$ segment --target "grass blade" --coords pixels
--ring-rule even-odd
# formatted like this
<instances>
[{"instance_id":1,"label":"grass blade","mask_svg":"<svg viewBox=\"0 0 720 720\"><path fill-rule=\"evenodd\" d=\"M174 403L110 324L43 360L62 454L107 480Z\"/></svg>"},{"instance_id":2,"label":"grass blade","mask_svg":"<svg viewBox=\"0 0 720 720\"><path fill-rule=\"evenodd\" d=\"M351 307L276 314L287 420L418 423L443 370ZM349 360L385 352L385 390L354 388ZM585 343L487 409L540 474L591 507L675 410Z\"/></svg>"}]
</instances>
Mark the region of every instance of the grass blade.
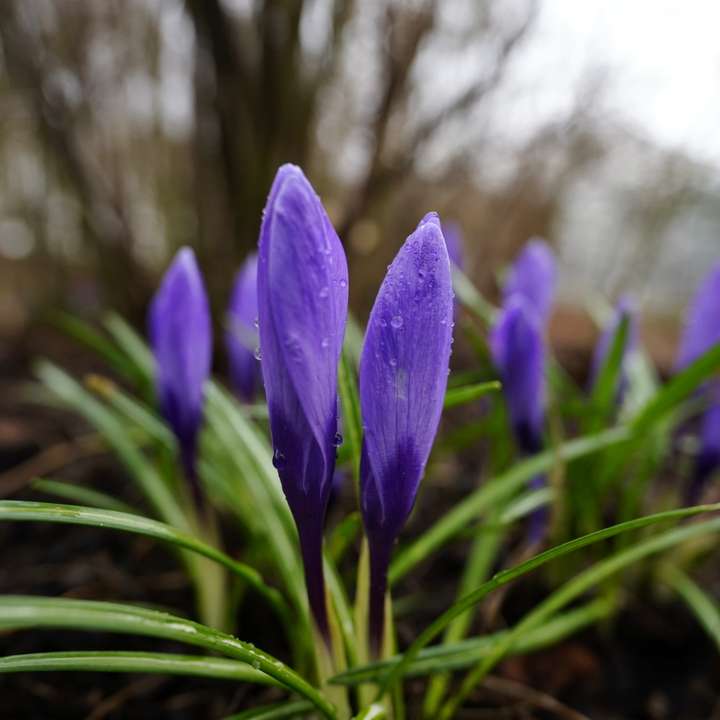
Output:
<instances>
[{"instance_id":1,"label":"grass blade","mask_svg":"<svg viewBox=\"0 0 720 720\"><path fill-rule=\"evenodd\" d=\"M474 688L505 655L523 633L543 622L554 613L571 601L621 570L650 556L701 535L720 531L720 517L705 522L686 525L649 538L592 566L562 586L525 616L492 651L464 680L459 690L448 701L440 714L441 720L449 720Z\"/></svg>"},{"instance_id":2,"label":"grass blade","mask_svg":"<svg viewBox=\"0 0 720 720\"><path fill-rule=\"evenodd\" d=\"M160 653L116 651L84 651L80 652L55 652L15 655L0 657L0 673L64 671L118 672L185 675L229 680L267 685L282 685L275 679L245 663L222 658Z\"/></svg>"},{"instance_id":3,"label":"grass blade","mask_svg":"<svg viewBox=\"0 0 720 720\"><path fill-rule=\"evenodd\" d=\"M0 521L40 521L114 529L148 537L168 543L211 559L229 570L244 581L264 598L285 622L290 626L288 608L279 592L265 583L260 575L254 568L234 560L215 548L166 524L142 516L108 510L69 505L9 500L0 502Z\"/></svg>"},{"instance_id":4,"label":"grass blade","mask_svg":"<svg viewBox=\"0 0 720 720\"><path fill-rule=\"evenodd\" d=\"M1 596L0 601L0 629L44 628L69 628L79 630L96 630L161 638L185 643L247 663L255 669L265 673L290 690L306 698L327 718L334 720L336 716L334 708L317 689L280 661L251 645L226 634L192 621L170 614L129 605L62 598L48 598L28 596Z\"/></svg>"},{"instance_id":5,"label":"grass blade","mask_svg":"<svg viewBox=\"0 0 720 720\"><path fill-rule=\"evenodd\" d=\"M383 682L381 695L390 689L404 674L407 668L417 656L420 650L428 644L456 618L472 607L493 591L544 565L553 560L593 544L620 534L666 521L677 520L701 513L720 510L720 504L691 507L658 513L608 527L570 541L549 549L516 566L501 572L453 605L428 626L416 639L402 657L401 661L394 666Z\"/></svg>"},{"instance_id":6,"label":"grass blade","mask_svg":"<svg viewBox=\"0 0 720 720\"><path fill-rule=\"evenodd\" d=\"M341 403L344 437L350 454L353 478L356 490L359 494L359 476L360 458L362 446L362 425L357 383L357 375L348 353L345 349L341 356L338 377L339 381L338 386Z\"/></svg>"},{"instance_id":7,"label":"grass blade","mask_svg":"<svg viewBox=\"0 0 720 720\"><path fill-rule=\"evenodd\" d=\"M680 596L696 616L702 626L720 650L720 610L716 601L712 598L688 576L674 565L663 568L661 576Z\"/></svg>"},{"instance_id":8,"label":"grass blade","mask_svg":"<svg viewBox=\"0 0 720 720\"><path fill-rule=\"evenodd\" d=\"M465 668L475 664L487 655L491 650L509 631L505 630L489 635L475 637L455 643L443 643L423 649L414 661L409 665L405 674L408 677L434 675L439 672ZM521 655L554 644L596 622L609 616L616 606L609 598L602 598L558 616L524 634L511 649L512 654ZM387 660L375 662L353 668L332 678L331 682L353 686L363 683L376 682L386 674L387 670L399 661L400 655Z\"/></svg>"},{"instance_id":9,"label":"grass blade","mask_svg":"<svg viewBox=\"0 0 720 720\"><path fill-rule=\"evenodd\" d=\"M39 478L32 483L32 489L45 494L51 495L86 506L132 514L137 514L137 510L124 502L106 493L82 485L72 484L68 482L51 480L49 479Z\"/></svg>"},{"instance_id":10,"label":"grass blade","mask_svg":"<svg viewBox=\"0 0 720 720\"><path fill-rule=\"evenodd\" d=\"M511 469L490 481L458 503L415 541L400 552L391 565L389 577L391 583L396 582L416 565L445 543L465 530L484 512L513 495L533 477L546 472L560 459L566 463L628 440L629 434L627 428L619 427L571 441L556 449L552 449L514 465Z\"/></svg>"},{"instance_id":11,"label":"grass blade","mask_svg":"<svg viewBox=\"0 0 720 720\"><path fill-rule=\"evenodd\" d=\"M460 387L454 388L447 390L444 401L444 408L446 409L465 404L478 399L492 392L500 391L502 384L498 381L488 381Z\"/></svg>"},{"instance_id":12,"label":"grass blade","mask_svg":"<svg viewBox=\"0 0 720 720\"><path fill-rule=\"evenodd\" d=\"M225 718L223 720L288 720L294 718L306 717L308 713L312 710L312 705L304 701L299 701L295 702L284 702L244 711Z\"/></svg>"}]
</instances>

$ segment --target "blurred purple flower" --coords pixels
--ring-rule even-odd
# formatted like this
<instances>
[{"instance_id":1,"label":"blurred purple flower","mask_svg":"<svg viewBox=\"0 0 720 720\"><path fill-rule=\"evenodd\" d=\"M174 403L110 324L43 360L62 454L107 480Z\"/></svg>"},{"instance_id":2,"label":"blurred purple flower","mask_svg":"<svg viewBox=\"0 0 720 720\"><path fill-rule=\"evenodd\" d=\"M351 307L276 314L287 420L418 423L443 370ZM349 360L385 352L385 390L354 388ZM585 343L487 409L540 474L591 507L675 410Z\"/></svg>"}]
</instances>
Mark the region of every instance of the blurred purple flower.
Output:
<instances>
[{"instance_id":1,"label":"blurred purple flower","mask_svg":"<svg viewBox=\"0 0 720 720\"><path fill-rule=\"evenodd\" d=\"M409 236L389 268L378 294L368 322L360 363L359 378L364 437L361 464L361 505L371 558L370 635L372 651L376 653L381 645L384 623L384 601L387 585L387 571L393 544L410 514L439 423L446 387L452 338L453 304L449 258L437 215L430 212L420 223L414 233Z\"/></svg>"},{"instance_id":2,"label":"blurred purple flower","mask_svg":"<svg viewBox=\"0 0 720 720\"><path fill-rule=\"evenodd\" d=\"M545 353L543 331L541 320L535 309L524 296L517 294L510 297L503 308L491 332L490 345L492 356L501 378L514 434L522 452L533 455L541 450L544 418L545 396L544 378L545 372Z\"/></svg>"},{"instance_id":3,"label":"blurred purple flower","mask_svg":"<svg viewBox=\"0 0 720 720\"><path fill-rule=\"evenodd\" d=\"M696 292L689 309L676 363L676 369L681 370L720 342L720 262L712 268ZM700 498L706 482L709 478L720 466L720 381L715 379L703 384L699 391L706 400L708 406L701 417L700 442L700 450L696 460L691 483L688 493L689 502L694 503Z\"/></svg>"},{"instance_id":4,"label":"blurred purple flower","mask_svg":"<svg viewBox=\"0 0 720 720\"><path fill-rule=\"evenodd\" d=\"M197 503L202 501L196 470L196 457L197 437L202 420L204 384L210 373L212 346L212 328L206 291L193 251L189 248L183 248L178 252L154 297L149 311L149 334L156 365L156 390L161 412L178 439L183 466Z\"/></svg>"},{"instance_id":5,"label":"blurred purple flower","mask_svg":"<svg viewBox=\"0 0 720 720\"><path fill-rule=\"evenodd\" d=\"M621 363L619 381L616 393L616 405L621 406L627 386L627 359L637 346L639 333L637 313L633 302L628 296L622 296L617 304L613 319L604 329L599 338L594 351L591 368L590 379L590 388L594 386L602 370L612 346L613 340L623 319L627 317L628 325Z\"/></svg>"},{"instance_id":6,"label":"blurred purple flower","mask_svg":"<svg viewBox=\"0 0 720 720\"><path fill-rule=\"evenodd\" d=\"M517 294L523 296L535 310L539 317L542 326L545 327L551 312L554 296L556 281L556 264L554 254L545 241L539 238L533 238L528 241L510 269L503 291L503 304L506 304L510 297Z\"/></svg>"},{"instance_id":7,"label":"blurred purple flower","mask_svg":"<svg viewBox=\"0 0 720 720\"><path fill-rule=\"evenodd\" d=\"M459 269L463 271L464 265L463 234L458 223L454 221L442 222L442 231L451 263Z\"/></svg>"},{"instance_id":8,"label":"blurred purple flower","mask_svg":"<svg viewBox=\"0 0 720 720\"><path fill-rule=\"evenodd\" d=\"M258 320L257 285L257 254L252 254L247 257L236 276L227 313L227 328L225 336L232 385L239 396L247 402L252 402L256 394L260 373L259 363L255 356L258 340L257 324Z\"/></svg>"},{"instance_id":9,"label":"blurred purple flower","mask_svg":"<svg viewBox=\"0 0 720 720\"><path fill-rule=\"evenodd\" d=\"M335 466L338 421L337 375L347 313L348 289L347 265L342 245L316 193L300 169L292 165L284 165L277 172L266 206L260 233L258 275L258 304L261 363L268 405L274 453L273 460L298 530L305 571L309 603L318 628L327 641L329 636L322 564L322 532Z\"/></svg>"}]
</instances>

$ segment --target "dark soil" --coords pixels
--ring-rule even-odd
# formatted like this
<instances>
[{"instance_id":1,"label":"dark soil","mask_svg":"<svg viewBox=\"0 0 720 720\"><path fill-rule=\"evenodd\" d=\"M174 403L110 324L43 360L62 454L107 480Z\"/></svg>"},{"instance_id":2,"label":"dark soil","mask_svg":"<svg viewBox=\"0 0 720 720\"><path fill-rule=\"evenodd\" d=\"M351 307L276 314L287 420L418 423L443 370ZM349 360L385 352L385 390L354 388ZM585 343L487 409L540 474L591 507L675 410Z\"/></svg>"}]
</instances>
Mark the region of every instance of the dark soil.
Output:
<instances>
[{"instance_id":1,"label":"dark soil","mask_svg":"<svg viewBox=\"0 0 720 720\"><path fill-rule=\"evenodd\" d=\"M592 718L596 720L720 720L720 658L712 643L682 605L646 591L628 603L622 613L612 621L541 652L506 661L484 687L480 687L459 718ZM176 614L193 617L193 597L173 553L154 542L110 531L45 524L13 523L0 526L0 594L34 594L129 602L166 607ZM276 691L202 679L86 672L0 675L0 719L177 720L215 720L254 705L281 698ZM84 431L75 420L61 413L24 404L17 389L25 368L7 365L0 394L0 496L21 499L42 499L28 487L27 461L48 446L64 442ZM460 542L412 574L397 592L398 597L417 596L412 609L399 623L400 642L405 643L452 601L465 547ZM62 650L123 649L190 652L187 647L152 639L110 634L43 630L0 634L0 655ZM97 456L75 459L66 446L67 465L52 476L90 484L131 502L139 502L131 483L111 457ZM238 636L285 658L287 649L271 618L249 594L239 619ZM539 577L513 588L504 600L498 623L512 623L542 595ZM419 530L464 490L441 488L424 493L410 532ZM417 718L425 683L416 679L408 682L409 718ZM233 550L233 527L226 527L228 543Z\"/></svg>"}]
</instances>

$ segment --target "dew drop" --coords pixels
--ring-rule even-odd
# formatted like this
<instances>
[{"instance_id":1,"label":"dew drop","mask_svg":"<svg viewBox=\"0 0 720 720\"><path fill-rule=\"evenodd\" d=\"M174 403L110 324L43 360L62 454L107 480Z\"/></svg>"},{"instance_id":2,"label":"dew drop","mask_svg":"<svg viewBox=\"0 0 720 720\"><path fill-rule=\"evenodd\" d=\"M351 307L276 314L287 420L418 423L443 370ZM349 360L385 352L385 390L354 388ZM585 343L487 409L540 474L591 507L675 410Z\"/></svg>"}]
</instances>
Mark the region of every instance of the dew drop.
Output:
<instances>
[{"instance_id":1,"label":"dew drop","mask_svg":"<svg viewBox=\"0 0 720 720\"><path fill-rule=\"evenodd\" d=\"M333 444L336 448L337 447L341 446L343 443L343 437L341 433L337 432L334 436L333 440Z\"/></svg>"},{"instance_id":2,"label":"dew drop","mask_svg":"<svg viewBox=\"0 0 720 720\"><path fill-rule=\"evenodd\" d=\"M440 321L440 324L444 326L447 324L447 320L444 318L443 317Z\"/></svg>"},{"instance_id":3,"label":"dew drop","mask_svg":"<svg viewBox=\"0 0 720 720\"><path fill-rule=\"evenodd\" d=\"M274 467L279 470L285 467L286 463L286 458L282 451L276 448L273 454L272 461Z\"/></svg>"},{"instance_id":4,"label":"dew drop","mask_svg":"<svg viewBox=\"0 0 720 720\"><path fill-rule=\"evenodd\" d=\"M328 298L329 294L329 290L328 286L324 286L320 289L319 293L319 297L322 299Z\"/></svg>"},{"instance_id":5,"label":"dew drop","mask_svg":"<svg viewBox=\"0 0 720 720\"><path fill-rule=\"evenodd\" d=\"M392 317L391 321L391 325L394 329L398 329L402 328L403 324L403 319L401 315L396 315Z\"/></svg>"},{"instance_id":6,"label":"dew drop","mask_svg":"<svg viewBox=\"0 0 720 720\"><path fill-rule=\"evenodd\" d=\"M389 360L389 362L390 366L395 367L397 366L397 361L396 359L391 357Z\"/></svg>"},{"instance_id":7,"label":"dew drop","mask_svg":"<svg viewBox=\"0 0 720 720\"><path fill-rule=\"evenodd\" d=\"M347 287L347 282L343 277L339 282L340 287L343 288Z\"/></svg>"},{"instance_id":8,"label":"dew drop","mask_svg":"<svg viewBox=\"0 0 720 720\"><path fill-rule=\"evenodd\" d=\"M327 348L329 345L329 338L325 337L321 340L321 347L323 348Z\"/></svg>"},{"instance_id":9,"label":"dew drop","mask_svg":"<svg viewBox=\"0 0 720 720\"><path fill-rule=\"evenodd\" d=\"M253 321L253 325L257 330L259 327L259 319L256 317Z\"/></svg>"},{"instance_id":10,"label":"dew drop","mask_svg":"<svg viewBox=\"0 0 720 720\"><path fill-rule=\"evenodd\" d=\"M261 349L258 345L254 352L254 356L256 360L261 361L262 357Z\"/></svg>"},{"instance_id":11,"label":"dew drop","mask_svg":"<svg viewBox=\"0 0 720 720\"><path fill-rule=\"evenodd\" d=\"M254 669L259 670L261 665L259 661L260 660L253 660L251 664Z\"/></svg>"},{"instance_id":12,"label":"dew drop","mask_svg":"<svg viewBox=\"0 0 720 720\"><path fill-rule=\"evenodd\" d=\"M386 326L387 328L387 321L383 319L381 319L380 322L381 327L385 328Z\"/></svg>"}]
</instances>

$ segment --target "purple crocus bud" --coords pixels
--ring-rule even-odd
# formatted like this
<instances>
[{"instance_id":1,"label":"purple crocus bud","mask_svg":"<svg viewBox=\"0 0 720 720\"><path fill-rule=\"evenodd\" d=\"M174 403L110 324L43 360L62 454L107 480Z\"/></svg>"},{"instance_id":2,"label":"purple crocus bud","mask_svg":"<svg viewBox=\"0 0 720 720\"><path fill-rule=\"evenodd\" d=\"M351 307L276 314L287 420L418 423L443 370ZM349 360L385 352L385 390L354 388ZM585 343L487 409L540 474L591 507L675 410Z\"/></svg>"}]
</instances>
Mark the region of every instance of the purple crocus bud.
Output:
<instances>
[{"instance_id":1,"label":"purple crocus bud","mask_svg":"<svg viewBox=\"0 0 720 720\"><path fill-rule=\"evenodd\" d=\"M552 309L556 280L556 264L554 254L545 241L539 238L530 239L511 267L503 291L503 300L505 305L511 296L518 294L524 297L535 310L543 326L547 323Z\"/></svg>"},{"instance_id":2,"label":"purple crocus bud","mask_svg":"<svg viewBox=\"0 0 720 720\"><path fill-rule=\"evenodd\" d=\"M637 314L635 306L630 297L624 296L618 301L613 318L600 335L594 351L590 376L591 380L590 387L594 386L602 370L612 346L613 340L623 319L627 317L628 327L623 350L618 384L615 401L617 406L621 406L627 385L627 359L637 346L639 332Z\"/></svg>"},{"instance_id":3,"label":"purple crocus bud","mask_svg":"<svg viewBox=\"0 0 720 720\"><path fill-rule=\"evenodd\" d=\"M273 461L298 530L310 607L320 633L329 641L329 635L322 564L322 532L335 466L338 420L337 375L347 313L348 291L347 265L343 249L319 198L301 170L294 165L284 165L277 172L265 209L260 234L258 275L258 305L261 364L268 405L274 453Z\"/></svg>"},{"instance_id":4,"label":"purple crocus bud","mask_svg":"<svg viewBox=\"0 0 720 720\"><path fill-rule=\"evenodd\" d=\"M239 396L247 402L252 402L256 393L260 372L258 361L255 356L258 340L257 324L258 320L257 281L257 254L252 254L246 258L236 276L227 313L228 326L225 337L232 385Z\"/></svg>"},{"instance_id":5,"label":"purple crocus bud","mask_svg":"<svg viewBox=\"0 0 720 720\"><path fill-rule=\"evenodd\" d=\"M429 213L420 223L414 233L410 235L389 268L378 294L368 322L359 368L359 383L364 435L361 463L361 506L370 552L371 573L370 602L370 647L375 654L380 648L384 625L384 601L387 585L387 571L393 544L410 514L439 423L446 387L452 338L453 300L449 258L437 214Z\"/></svg>"},{"instance_id":6,"label":"purple crocus bud","mask_svg":"<svg viewBox=\"0 0 720 720\"><path fill-rule=\"evenodd\" d=\"M680 345L676 366L679 371L720 342L720 262L710 271L697 290L690 307ZM706 398L708 406L701 419L700 440L700 450L696 460L687 500L692 504L699 499L708 479L720 466L720 381L715 379L703 384L699 392Z\"/></svg>"},{"instance_id":7,"label":"purple crocus bud","mask_svg":"<svg viewBox=\"0 0 720 720\"><path fill-rule=\"evenodd\" d=\"M463 235L461 229L458 223L454 221L442 222L442 230L445 240L449 257L452 264L459 269L462 270L464 266Z\"/></svg>"},{"instance_id":8,"label":"purple crocus bud","mask_svg":"<svg viewBox=\"0 0 720 720\"><path fill-rule=\"evenodd\" d=\"M203 281L192 249L186 247L179 250L152 301L149 314L149 334L156 365L156 390L161 413L178 439L183 467L197 503L201 503L200 489L196 471L196 457L197 437L202 420L204 384L210 373L212 346L212 329L208 301Z\"/></svg>"},{"instance_id":9,"label":"purple crocus bud","mask_svg":"<svg viewBox=\"0 0 720 720\"><path fill-rule=\"evenodd\" d=\"M527 299L518 294L510 297L501 312L491 332L490 345L493 360L500 374L514 434L522 451L527 454L537 453L542 447L545 399L544 377L545 373L545 351L541 318Z\"/></svg>"},{"instance_id":10,"label":"purple crocus bud","mask_svg":"<svg viewBox=\"0 0 720 720\"><path fill-rule=\"evenodd\" d=\"M527 298L519 293L509 297L490 334L490 347L493 360L500 374L509 412L512 429L521 452L527 456L541 451L545 411L545 368L546 356L544 344L544 334L540 316ZM547 508L539 508L531 516L529 538L532 543L542 540L547 526ZM545 484L545 477L541 475L533 478L529 485L536 490Z\"/></svg>"}]
</instances>

